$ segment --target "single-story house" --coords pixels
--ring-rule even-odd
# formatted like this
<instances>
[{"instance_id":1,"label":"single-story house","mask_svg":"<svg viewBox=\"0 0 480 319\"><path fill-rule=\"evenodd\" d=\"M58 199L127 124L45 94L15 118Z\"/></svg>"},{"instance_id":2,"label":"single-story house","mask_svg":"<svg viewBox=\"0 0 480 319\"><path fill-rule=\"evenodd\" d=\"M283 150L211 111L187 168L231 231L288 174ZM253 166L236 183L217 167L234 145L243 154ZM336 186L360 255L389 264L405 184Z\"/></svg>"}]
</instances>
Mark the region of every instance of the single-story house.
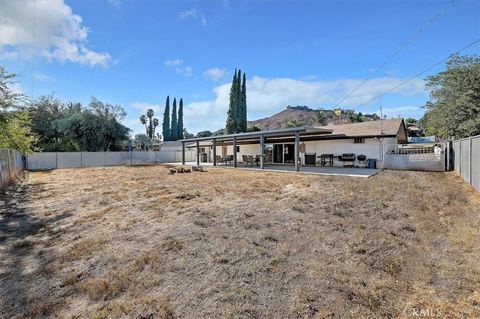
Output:
<instances>
[{"instance_id":1,"label":"single-story house","mask_svg":"<svg viewBox=\"0 0 480 319\"><path fill-rule=\"evenodd\" d=\"M248 158L254 158L262 167L266 164L272 164L295 165L296 170L300 165L318 165L324 159L323 163L338 165L348 157L343 155L355 155L353 160L350 164L358 165L362 158L375 159L379 168L383 167L384 150L386 145L407 143L407 135L404 119L399 118L357 123L316 127L301 127L215 136L180 140L184 151L186 147L197 151L197 163L211 162L215 165L227 159L231 161L234 166ZM234 148L236 156L232 156Z\"/></svg>"},{"instance_id":2,"label":"single-story house","mask_svg":"<svg viewBox=\"0 0 480 319\"><path fill-rule=\"evenodd\" d=\"M164 141L162 142L155 143L151 146L150 150L155 151L181 151L182 149L182 143L179 141Z\"/></svg>"}]
</instances>

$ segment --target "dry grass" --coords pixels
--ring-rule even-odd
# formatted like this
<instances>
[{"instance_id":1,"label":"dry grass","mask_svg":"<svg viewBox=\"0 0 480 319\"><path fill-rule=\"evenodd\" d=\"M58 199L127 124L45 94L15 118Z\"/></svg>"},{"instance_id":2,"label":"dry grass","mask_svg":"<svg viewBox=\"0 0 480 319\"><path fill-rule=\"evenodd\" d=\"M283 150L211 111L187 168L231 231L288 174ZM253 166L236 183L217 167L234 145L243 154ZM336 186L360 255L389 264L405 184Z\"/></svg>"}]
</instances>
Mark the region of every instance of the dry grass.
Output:
<instances>
[{"instance_id":1,"label":"dry grass","mask_svg":"<svg viewBox=\"0 0 480 319\"><path fill-rule=\"evenodd\" d=\"M27 173L23 183L16 185L0 197L0 295L0 317L180 318L221 317L333 318L342 317L480 317L480 196L452 174L413 172L385 171L369 179L300 175L225 169L211 169L207 172L170 175L164 166L78 169Z\"/></svg>"}]
</instances>

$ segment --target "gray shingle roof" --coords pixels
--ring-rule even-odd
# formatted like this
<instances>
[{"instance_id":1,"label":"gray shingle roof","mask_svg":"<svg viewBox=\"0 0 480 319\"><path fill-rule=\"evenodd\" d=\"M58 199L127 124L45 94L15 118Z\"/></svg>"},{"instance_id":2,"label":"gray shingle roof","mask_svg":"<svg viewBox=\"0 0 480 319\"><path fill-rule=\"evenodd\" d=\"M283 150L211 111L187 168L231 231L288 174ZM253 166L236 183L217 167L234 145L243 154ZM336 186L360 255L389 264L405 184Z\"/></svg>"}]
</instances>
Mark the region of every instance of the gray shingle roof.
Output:
<instances>
[{"instance_id":1,"label":"gray shingle roof","mask_svg":"<svg viewBox=\"0 0 480 319\"><path fill-rule=\"evenodd\" d=\"M353 137L358 136L372 136L381 135L382 131L382 124L383 126L383 135L396 135L401 129L403 125L403 118L396 118L394 119L388 119L375 121L371 121L358 123L345 124L337 125L331 124L327 126L323 126L322 128L330 129L333 130L332 134L340 134Z\"/></svg>"}]
</instances>

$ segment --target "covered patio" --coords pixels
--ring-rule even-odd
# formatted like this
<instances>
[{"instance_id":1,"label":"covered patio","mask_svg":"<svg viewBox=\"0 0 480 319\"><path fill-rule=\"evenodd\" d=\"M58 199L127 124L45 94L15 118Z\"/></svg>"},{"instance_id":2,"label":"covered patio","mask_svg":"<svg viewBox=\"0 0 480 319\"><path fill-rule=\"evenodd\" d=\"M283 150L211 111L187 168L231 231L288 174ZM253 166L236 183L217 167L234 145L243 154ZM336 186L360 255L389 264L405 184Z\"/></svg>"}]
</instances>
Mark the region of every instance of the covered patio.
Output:
<instances>
[{"instance_id":1,"label":"covered patio","mask_svg":"<svg viewBox=\"0 0 480 319\"><path fill-rule=\"evenodd\" d=\"M309 137L313 137L322 135L331 134L332 130L323 128L307 127L299 127L273 130L214 136L181 140L182 146L182 164L185 164L185 149L187 143L195 143L196 153L196 165L201 165L200 156L200 142L211 142L213 149L213 166L219 165L219 156L217 156L217 146L232 146L233 154L231 154L231 160L225 160L225 164L231 164L234 168L238 167L238 161L236 151L239 145L258 144L260 149L258 158L254 159L258 164L257 169L266 169L265 152L265 144L270 143L293 142L293 153L292 164L293 171L299 172L300 168L299 151L300 140Z\"/></svg>"}]
</instances>

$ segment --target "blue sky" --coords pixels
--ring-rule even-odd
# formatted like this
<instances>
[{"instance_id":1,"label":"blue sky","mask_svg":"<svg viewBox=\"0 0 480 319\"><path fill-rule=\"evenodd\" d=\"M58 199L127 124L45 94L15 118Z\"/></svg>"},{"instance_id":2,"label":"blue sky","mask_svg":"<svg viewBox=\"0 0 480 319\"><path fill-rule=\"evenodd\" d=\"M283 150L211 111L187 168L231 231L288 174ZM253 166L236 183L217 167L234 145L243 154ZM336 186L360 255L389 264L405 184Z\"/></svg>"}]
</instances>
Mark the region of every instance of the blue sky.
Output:
<instances>
[{"instance_id":1,"label":"blue sky","mask_svg":"<svg viewBox=\"0 0 480 319\"><path fill-rule=\"evenodd\" d=\"M68 1L42 0L0 0L0 64L21 76L16 88L36 97L53 93L60 99L88 103L91 96L110 103L122 105L128 113L125 123L137 133L143 132L137 118L147 107L153 107L161 119L166 95L185 99L185 127L192 132L208 129L215 130L224 126L228 104L229 84L235 67L247 73L248 118L252 120L276 113L288 105L306 105L316 108L331 108L423 27L422 32L392 60L340 106L363 112L378 112L381 103L387 116L421 117L428 94L424 88L423 76L384 96L365 105L361 104L431 65L480 37L480 1L310 1L222 1L74 0ZM463 53L480 54L480 48L478 44ZM432 74L444 69L442 64L424 75ZM439 17L428 23L439 12Z\"/></svg>"}]
</instances>

